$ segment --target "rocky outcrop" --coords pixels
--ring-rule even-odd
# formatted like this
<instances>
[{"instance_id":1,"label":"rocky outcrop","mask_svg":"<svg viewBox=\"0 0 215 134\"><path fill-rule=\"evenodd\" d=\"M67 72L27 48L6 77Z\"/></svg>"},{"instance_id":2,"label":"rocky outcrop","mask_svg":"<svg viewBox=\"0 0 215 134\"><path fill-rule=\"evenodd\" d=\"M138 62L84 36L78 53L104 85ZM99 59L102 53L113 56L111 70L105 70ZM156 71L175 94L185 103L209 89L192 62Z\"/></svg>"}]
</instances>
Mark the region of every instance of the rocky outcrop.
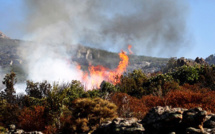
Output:
<instances>
[{"instance_id":1,"label":"rocky outcrop","mask_svg":"<svg viewBox=\"0 0 215 134\"><path fill-rule=\"evenodd\" d=\"M138 119L134 118L117 118L112 121L106 122L108 123L103 123L100 128L98 128L95 132L94 130L93 134L144 134L145 130L143 126L139 123L140 121Z\"/></svg>"},{"instance_id":2,"label":"rocky outcrop","mask_svg":"<svg viewBox=\"0 0 215 134\"><path fill-rule=\"evenodd\" d=\"M203 65L207 65L208 63L202 58L197 57L195 60L196 63Z\"/></svg>"},{"instance_id":3,"label":"rocky outcrop","mask_svg":"<svg viewBox=\"0 0 215 134\"><path fill-rule=\"evenodd\" d=\"M187 110L188 109L178 108L171 108L167 106L168 107L163 107L157 106L159 107L152 108L145 117L142 121L142 123L144 126L146 130L146 133L151 133L155 134L162 133L169 133L174 132L179 129L181 121L182 121L183 117L183 112Z\"/></svg>"},{"instance_id":4,"label":"rocky outcrop","mask_svg":"<svg viewBox=\"0 0 215 134\"><path fill-rule=\"evenodd\" d=\"M0 31L0 38L4 38L9 39L9 37L8 37Z\"/></svg>"},{"instance_id":5,"label":"rocky outcrop","mask_svg":"<svg viewBox=\"0 0 215 134\"><path fill-rule=\"evenodd\" d=\"M158 106L151 109L142 121L140 121L135 118L117 118L112 121L113 122L108 122L101 125L94 133L95 134L100 134L98 133L107 134L131 134L129 133L136 134L214 134L215 132L215 115L213 114L209 114L201 108L183 109L185 108L172 108L168 106L164 107Z\"/></svg>"},{"instance_id":6,"label":"rocky outcrop","mask_svg":"<svg viewBox=\"0 0 215 134\"><path fill-rule=\"evenodd\" d=\"M16 126L13 124L12 124L8 126L8 131L4 134L43 134L43 133L39 131L25 132L24 130L20 129L16 129Z\"/></svg>"},{"instance_id":7,"label":"rocky outcrop","mask_svg":"<svg viewBox=\"0 0 215 134\"><path fill-rule=\"evenodd\" d=\"M188 110L183 108L170 108L169 106L163 107L157 106L159 107L152 108L142 121L141 123L142 123L145 129L147 134L157 134L166 133L187 134L214 134L215 132L215 115L213 114L209 114L201 108L193 108Z\"/></svg>"},{"instance_id":8,"label":"rocky outcrop","mask_svg":"<svg viewBox=\"0 0 215 134\"><path fill-rule=\"evenodd\" d=\"M177 67L185 65L189 66L193 66L198 64L201 65L207 65L208 63L202 58L197 57L194 61L192 60L186 59L183 57L180 58L176 61Z\"/></svg>"}]
</instances>

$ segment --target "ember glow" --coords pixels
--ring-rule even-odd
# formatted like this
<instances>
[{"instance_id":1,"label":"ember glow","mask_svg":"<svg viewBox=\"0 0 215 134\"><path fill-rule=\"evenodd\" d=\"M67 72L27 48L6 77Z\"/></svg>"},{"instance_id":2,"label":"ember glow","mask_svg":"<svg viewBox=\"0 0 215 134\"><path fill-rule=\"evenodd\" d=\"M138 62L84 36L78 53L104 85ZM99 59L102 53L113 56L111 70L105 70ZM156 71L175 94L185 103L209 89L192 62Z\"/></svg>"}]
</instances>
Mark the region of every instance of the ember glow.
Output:
<instances>
[{"instance_id":1,"label":"ember glow","mask_svg":"<svg viewBox=\"0 0 215 134\"><path fill-rule=\"evenodd\" d=\"M85 86L87 90L94 88L99 88L103 80L107 81L115 85L116 84L120 82L120 80L116 77L121 75L125 72L128 65L129 58L128 57L126 54L127 53L123 51L119 53L119 55L120 61L118 67L114 69L110 69L105 67L101 65L93 66L94 65L89 65L88 69L89 73L87 72L82 72L82 80L81 80L84 85ZM77 68L81 73L81 68L79 64L77 67Z\"/></svg>"}]
</instances>

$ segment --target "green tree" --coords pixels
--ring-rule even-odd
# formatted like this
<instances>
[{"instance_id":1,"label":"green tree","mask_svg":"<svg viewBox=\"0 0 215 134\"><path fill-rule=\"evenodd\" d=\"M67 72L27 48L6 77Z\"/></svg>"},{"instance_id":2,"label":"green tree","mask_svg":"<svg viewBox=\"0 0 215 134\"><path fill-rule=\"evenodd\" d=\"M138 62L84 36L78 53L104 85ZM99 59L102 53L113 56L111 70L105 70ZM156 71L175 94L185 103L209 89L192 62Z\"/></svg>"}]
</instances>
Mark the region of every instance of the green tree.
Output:
<instances>
[{"instance_id":1,"label":"green tree","mask_svg":"<svg viewBox=\"0 0 215 134\"><path fill-rule=\"evenodd\" d=\"M85 97L89 97L90 96L86 93L88 92L85 92L84 87L81 83L80 81L74 80L73 80L71 84L69 89L67 91L67 95L69 98L70 102L71 102L76 99Z\"/></svg>"},{"instance_id":2,"label":"green tree","mask_svg":"<svg viewBox=\"0 0 215 134\"><path fill-rule=\"evenodd\" d=\"M6 76L4 78L3 83L6 87L4 90L4 97L7 101L9 103L15 103L16 96L15 93L16 93L14 87L14 86L16 83L17 82L16 75L14 72L9 73L11 74L6 74Z\"/></svg>"},{"instance_id":3,"label":"green tree","mask_svg":"<svg viewBox=\"0 0 215 134\"><path fill-rule=\"evenodd\" d=\"M126 74L122 76L121 75L120 83L116 86L118 87L120 92L123 92L128 94L132 96L134 96L140 98L146 93L145 89L143 88L143 84L147 82L148 80L147 76L144 74L142 70L134 70L133 72Z\"/></svg>"},{"instance_id":4,"label":"green tree","mask_svg":"<svg viewBox=\"0 0 215 134\"><path fill-rule=\"evenodd\" d=\"M51 91L52 86L46 81L45 81L41 83L36 82L36 83L32 81L29 81L29 79L26 83L27 85L26 90L25 90L27 94L31 97L33 97L41 99L43 97L47 97L49 92Z\"/></svg>"},{"instance_id":5,"label":"green tree","mask_svg":"<svg viewBox=\"0 0 215 134\"><path fill-rule=\"evenodd\" d=\"M174 72L170 75L172 75L174 79L179 81L181 85L185 83L193 84L198 81L199 77L199 67L192 66L188 66L184 65L185 66L180 67L175 71L177 72Z\"/></svg>"},{"instance_id":6,"label":"green tree","mask_svg":"<svg viewBox=\"0 0 215 134\"><path fill-rule=\"evenodd\" d=\"M39 83L35 83L32 81L27 81L26 83L27 85L26 90L25 90L27 94L31 97L40 98L41 100L42 96L42 93L40 89L39 88Z\"/></svg>"}]
</instances>

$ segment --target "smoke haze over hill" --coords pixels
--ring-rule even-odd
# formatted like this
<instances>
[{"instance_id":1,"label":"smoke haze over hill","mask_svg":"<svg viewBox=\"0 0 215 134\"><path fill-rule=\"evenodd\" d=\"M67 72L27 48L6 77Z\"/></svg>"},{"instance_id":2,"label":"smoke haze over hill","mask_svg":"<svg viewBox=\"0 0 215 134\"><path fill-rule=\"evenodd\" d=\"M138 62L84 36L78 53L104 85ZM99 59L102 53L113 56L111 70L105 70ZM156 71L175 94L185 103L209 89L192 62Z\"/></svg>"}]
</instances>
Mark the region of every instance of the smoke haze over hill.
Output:
<instances>
[{"instance_id":1,"label":"smoke haze over hill","mask_svg":"<svg viewBox=\"0 0 215 134\"><path fill-rule=\"evenodd\" d=\"M157 53L163 56L170 56L176 53L180 49L189 44L188 42L186 31L186 21L187 8L184 1L162 0L120 0L116 1L112 0L82 0L84 1L76 0L65 0L61 1L55 0L40 0L34 1L24 0L24 6L23 6L27 16L27 24L25 27L28 33L34 33L27 36L26 39L35 40L49 40L69 43L74 44L78 43L89 46L108 50L118 52L122 49L126 49L128 44L132 44L135 53L138 54L151 55Z\"/></svg>"},{"instance_id":2,"label":"smoke haze over hill","mask_svg":"<svg viewBox=\"0 0 215 134\"><path fill-rule=\"evenodd\" d=\"M161 56L170 56L176 53L182 49L187 41L186 26L185 20L186 20L187 7L185 5L184 1L162 0L116 0L118 1L110 0L82 0L64 0L60 1L56 0L34 0L36 1L23 0L23 9L25 13L25 24L23 27L27 33L24 38L34 42L26 42L20 45L19 53L26 62L24 69L27 75L27 79L37 81L48 80L49 82L58 81L62 81L81 80L83 73L76 69L77 64L68 62L71 58L71 53L67 52L68 45L79 44L107 50L117 52L123 49L127 49L128 44L133 45L132 50L135 54L148 55L158 54ZM76 48L72 48L75 54Z\"/></svg>"}]
</instances>

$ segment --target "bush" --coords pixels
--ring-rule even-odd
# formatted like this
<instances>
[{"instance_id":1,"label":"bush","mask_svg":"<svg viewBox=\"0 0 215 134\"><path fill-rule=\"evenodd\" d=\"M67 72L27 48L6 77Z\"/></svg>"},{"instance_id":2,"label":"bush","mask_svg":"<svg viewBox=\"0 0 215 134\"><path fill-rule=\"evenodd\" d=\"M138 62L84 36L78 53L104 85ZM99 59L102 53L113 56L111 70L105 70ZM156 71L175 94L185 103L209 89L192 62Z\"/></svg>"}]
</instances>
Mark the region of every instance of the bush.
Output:
<instances>
[{"instance_id":1,"label":"bush","mask_svg":"<svg viewBox=\"0 0 215 134\"><path fill-rule=\"evenodd\" d=\"M45 128L45 122L44 111L44 107L42 106L35 106L35 107L31 109L32 108L24 108L20 115L19 116L20 123L19 121L19 127L25 130L26 131L43 131Z\"/></svg>"},{"instance_id":2,"label":"bush","mask_svg":"<svg viewBox=\"0 0 215 134\"><path fill-rule=\"evenodd\" d=\"M144 96L140 99L139 99L135 97L129 96L128 94L124 93L116 93L111 97L111 101L117 105L118 106L118 110L117 111L119 116L122 117L128 118L131 117L135 117L141 119L143 118L148 111L150 109L158 105L164 105L162 99L159 97L151 95L145 96Z\"/></svg>"},{"instance_id":3,"label":"bush","mask_svg":"<svg viewBox=\"0 0 215 134\"><path fill-rule=\"evenodd\" d=\"M192 91L188 89L184 90L172 91L167 94L164 99L165 105L169 105L173 107L182 107L186 108L201 107L206 110L208 110L212 112L215 112L215 107L214 109L215 102L213 98L215 98L215 92L213 91L208 92L204 93L203 93L200 91Z\"/></svg>"},{"instance_id":4,"label":"bush","mask_svg":"<svg viewBox=\"0 0 215 134\"><path fill-rule=\"evenodd\" d=\"M18 117L20 113L20 107L19 109L18 105L11 104L6 102L7 101L3 101L3 103L0 103L0 125L6 127L11 124L16 124L20 121L18 121Z\"/></svg>"},{"instance_id":5,"label":"bush","mask_svg":"<svg viewBox=\"0 0 215 134\"><path fill-rule=\"evenodd\" d=\"M116 113L117 107L115 104L109 102L109 101L98 98L91 99L87 98L82 98L84 99L78 99L72 102L72 116L71 118L72 122L72 126L73 132L79 132L77 133L85 132L89 132L95 130L102 121L106 120L110 120L116 117L117 117L117 111Z\"/></svg>"},{"instance_id":6,"label":"bush","mask_svg":"<svg viewBox=\"0 0 215 134\"><path fill-rule=\"evenodd\" d=\"M185 66L180 67L176 70L177 71L171 74L176 81L177 79L180 83L180 85L183 85L184 83L195 84L193 83L198 82L199 76L199 67L189 66L183 65Z\"/></svg>"},{"instance_id":7,"label":"bush","mask_svg":"<svg viewBox=\"0 0 215 134\"><path fill-rule=\"evenodd\" d=\"M146 92L144 88L143 87L143 83L147 82L148 78L146 76L142 71L143 70L135 70L131 73L126 74L122 76L121 75L120 83L116 86L118 87L120 92L126 93L132 96L134 96L138 98L139 98L143 97L141 96L147 93Z\"/></svg>"},{"instance_id":8,"label":"bush","mask_svg":"<svg viewBox=\"0 0 215 134\"><path fill-rule=\"evenodd\" d=\"M1 134L6 133L6 128L5 128L1 126L0 127L0 133L3 133Z\"/></svg>"}]
</instances>

